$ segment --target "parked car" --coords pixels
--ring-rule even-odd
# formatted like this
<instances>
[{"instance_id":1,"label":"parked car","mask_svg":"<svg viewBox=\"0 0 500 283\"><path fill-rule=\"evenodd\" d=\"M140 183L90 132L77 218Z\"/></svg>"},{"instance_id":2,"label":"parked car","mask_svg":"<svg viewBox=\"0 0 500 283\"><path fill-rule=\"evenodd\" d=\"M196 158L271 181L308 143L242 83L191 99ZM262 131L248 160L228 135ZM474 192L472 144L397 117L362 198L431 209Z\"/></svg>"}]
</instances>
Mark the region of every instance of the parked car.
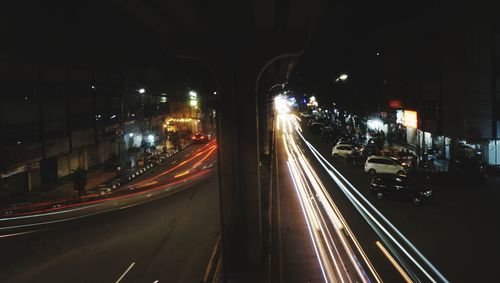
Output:
<instances>
[{"instance_id":1,"label":"parked car","mask_svg":"<svg viewBox=\"0 0 500 283\"><path fill-rule=\"evenodd\" d=\"M309 127L309 133L316 135L320 135L324 129L325 127L325 125L320 123L312 123Z\"/></svg>"},{"instance_id":2,"label":"parked car","mask_svg":"<svg viewBox=\"0 0 500 283\"><path fill-rule=\"evenodd\" d=\"M352 147L353 143L351 141L341 140L337 142L336 145L351 145Z\"/></svg>"},{"instance_id":3,"label":"parked car","mask_svg":"<svg viewBox=\"0 0 500 283\"><path fill-rule=\"evenodd\" d=\"M393 157L379 156L371 156L367 158L364 168L364 171L369 173L372 175L385 173L390 174L394 174L401 175L406 174L408 168L406 164Z\"/></svg>"},{"instance_id":4,"label":"parked car","mask_svg":"<svg viewBox=\"0 0 500 283\"><path fill-rule=\"evenodd\" d=\"M431 197L433 192L425 178L402 175L386 174L373 175L370 188L377 198L378 199L390 198L399 199L411 200L415 205L419 205Z\"/></svg>"},{"instance_id":5,"label":"parked car","mask_svg":"<svg viewBox=\"0 0 500 283\"><path fill-rule=\"evenodd\" d=\"M354 148L351 144L336 144L332 149L332 156L335 157L341 157L345 158L348 157L353 154Z\"/></svg>"},{"instance_id":6,"label":"parked car","mask_svg":"<svg viewBox=\"0 0 500 283\"><path fill-rule=\"evenodd\" d=\"M487 166L482 162L478 160L466 158L462 158L458 159L451 159L449 166L449 170L454 173L462 179L476 181L481 182L485 182L487 179Z\"/></svg>"},{"instance_id":7,"label":"parked car","mask_svg":"<svg viewBox=\"0 0 500 283\"><path fill-rule=\"evenodd\" d=\"M303 118L308 119L312 118L312 115L306 112L300 112L300 117Z\"/></svg>"},{"instance_id":8,"label":"parked car","mask_svg":"<svg viewBox=\"0 0 500 283\"><path fill-rule=\"evenodd\" d=\"M378 136L379 137L370 138L367 142L367 146L372 146L378 148L380 150L384 147L385 139L384 137Z\"/></svg>"},{"instance_id":9,"label":"parked car","mask_svg":"<svg viewBox=\"0 0 500 283\"><path fill-rule=\"evenodd\" d=\"M195 143L206 143L208 142L210 138L208 134L206 133L198 133L192 136L192 141Z\"/></svg>"},{"instance_id":10,"label":"parked car","mask_svg":"<svg viewBox=\"0 0 500 283\"><path fill-rule=\"evenodd\" d=\"M335 129L329 126L325 126L322 130L320 136L324 139L328 140L332 139L335 135Z\"/></svg>"},{"instance_id":11,"label":"parked car","mask_svg":"<svg viewBox=\"0 0 500 283\"><path fill-rule=\"evenodd\" d=\"M368 156L372 155L374 154L368 154L368 153L364 147L360 145L354 145L354 149L352 153L349 157L352 162L352 165L355 166L360 165L364 165Z\"/></svg>"},{"instance_id":12,"label":"parked car","mask_svg":"<svg viewBox=\"0 0 500 283\"><path fill-rule=\"evenodd\" d=\"M109 194L111 193L113 189L111 184L100 184L102 185L98 185L98 186L88 190L87 193L90 194L104 195Z\"/></svg>"}]
</instances>

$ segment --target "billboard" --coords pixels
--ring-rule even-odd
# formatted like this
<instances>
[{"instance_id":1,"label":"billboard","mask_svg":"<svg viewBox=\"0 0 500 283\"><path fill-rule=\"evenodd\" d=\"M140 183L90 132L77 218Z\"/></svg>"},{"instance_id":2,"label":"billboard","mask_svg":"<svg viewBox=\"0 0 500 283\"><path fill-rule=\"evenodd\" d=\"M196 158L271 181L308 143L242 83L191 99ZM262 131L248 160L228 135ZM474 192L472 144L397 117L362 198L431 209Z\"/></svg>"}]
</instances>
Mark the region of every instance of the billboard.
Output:
<instances>
[{"instance_id":1,"label":"billboard","mask_svg":"<svg viewBox=\"0 0 500 283\"><path fill-rule=\"evenodd\" d=\"M418 128L418 116L416 111L408 110L404 110L403 115L403 125L407 127L414 128Z\"/></svg>"}]
</instances>

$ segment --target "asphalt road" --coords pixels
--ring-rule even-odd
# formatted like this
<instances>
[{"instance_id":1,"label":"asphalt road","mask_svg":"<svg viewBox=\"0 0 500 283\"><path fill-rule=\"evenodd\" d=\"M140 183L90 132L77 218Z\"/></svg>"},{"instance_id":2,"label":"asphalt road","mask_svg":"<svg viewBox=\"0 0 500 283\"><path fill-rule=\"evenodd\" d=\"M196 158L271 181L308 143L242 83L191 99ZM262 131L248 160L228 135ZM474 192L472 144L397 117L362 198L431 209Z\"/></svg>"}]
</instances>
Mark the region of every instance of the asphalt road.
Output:
<instances>
[{"instance_id":1,"label":"asphalt road","mask_svg":"<svg viewBox=\"0 0 500 283\"><path fill-rule=\"evenodd\" d=\"M498 229L499 210L495 208L500 197L500 178L491 177L484 186L460 180L462 179L443 176L437 177L432 188L433 196L430 201L420 206L415 206L406 201L385 199L379 201L369 192L370 176L363 172L363 167L355 167L343 160L335 160L330 157L331 147L323 140L317 136L309 136L306 129L304 136L361 194L368 201L392 224L451 282L498 282L496 273L497 255L500 250L500 229ZM383 279L387 282L397 282L402 280L389 262L374 245L378 237L354 207L337 184L309 151L309 158L336 203Z\"/></svg>"},{"instance_id":2,"label":"asphalt road","mask_svg":"<svg viewBox=\"0 0 500 283\"><path fill-rule=\"evenodd\" d=\"M107 201L101 211L97 214L68 221L17 228L13 231L4 230L0 236L0 282L199 282L203 275L220 230L219 219L218 188L216 172L214 168L209 172L188 181L178 183L173 187L155 189L173 180L189 177L190 173L183 174L201 159L194 158L168 173L149 180L158 182L142 188L145 192L133 196ZM161 170L165 171L194 156L198 146L187 149L167 161L172 164ZM43 223L46 217L53 219L53 215L40 217L36 220ZM213 162L215 153L202 162ZM82 210L78 212L80 216L89 211ZM96 207L92 207L90 211L95 212ZM30 225L36 222L30 220ZM137 180L138 184L144 180Z\"/></svg>"}]
</instances>

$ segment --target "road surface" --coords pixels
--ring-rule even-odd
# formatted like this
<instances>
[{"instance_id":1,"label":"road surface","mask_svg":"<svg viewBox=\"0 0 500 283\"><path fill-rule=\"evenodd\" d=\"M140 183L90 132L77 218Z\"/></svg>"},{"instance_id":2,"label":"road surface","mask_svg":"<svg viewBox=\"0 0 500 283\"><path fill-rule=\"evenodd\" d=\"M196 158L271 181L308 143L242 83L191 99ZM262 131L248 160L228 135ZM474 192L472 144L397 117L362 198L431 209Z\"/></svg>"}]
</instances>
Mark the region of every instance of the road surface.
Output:
<instances>
[{"instance_id":1,"label":"road surface","mask_svg":"<svg viewBox=\"0 0 500 283\"><path fill-rule=\"evenodd\" d=\"M170 187L161 187L165 184L199 174L202 170L186 173L190 169L212 163L216 159L213 151L200 164L196 165L204 155L191 159L202 146L193 146L170 158L168 166L157 171L152 175L136 181L132 185L155 183L135 190L143 192L98 203L93 207L72 212L13 220L15 223L3 221L0 236L0 248L2 252L0 259L0 282L199 282L203 275L220 230L219 221L218 186L215 167L208 168L209 172ZM162 174L185 160L189 161L166 174ZM65 221L61 220L76 215L81 218ZM87 217L82 217L88 213L98 213ZM9 226L23 226L10 229Z\"/></svg>"},{"instance_id":2,"label":"road surface","mask_svg":"<svg viewBox=\"0 0 500 283\"><path fill-rule=\"evenodd\" d=\"M274 254L274 258L281 258L278 272L285 275L277 276L280 282L300 282L305 279L300 276L286 277L296 269L290 257L302 259L312 274L311 282L448 282L447 278L392 221L365 196L369 183L362 188L355 185L338 170L324 150L320 151L310 142L310 137L303 132L300 119L292 113L287 100L279 97L275 100L277 113L276 129L278 154L278 163L285 164L289 171L287 175L292 179L292 185L286 182L284 187L288 187L288 195L295 195L295 203L287 208L299 205L300 209L291 210L285 217L296 219L303 218L304 227L299 232L288 233L282 228L277 229L282 235L282 244L288 244L288 248L298 252L287 257ZM302 252L300 247L306 247L316 255L316 267L310 252ZM292 237L307 233L309 237L301 236L299 241ZM281 206L281 210L287 210Z\"/></svg>"}]
</instances>

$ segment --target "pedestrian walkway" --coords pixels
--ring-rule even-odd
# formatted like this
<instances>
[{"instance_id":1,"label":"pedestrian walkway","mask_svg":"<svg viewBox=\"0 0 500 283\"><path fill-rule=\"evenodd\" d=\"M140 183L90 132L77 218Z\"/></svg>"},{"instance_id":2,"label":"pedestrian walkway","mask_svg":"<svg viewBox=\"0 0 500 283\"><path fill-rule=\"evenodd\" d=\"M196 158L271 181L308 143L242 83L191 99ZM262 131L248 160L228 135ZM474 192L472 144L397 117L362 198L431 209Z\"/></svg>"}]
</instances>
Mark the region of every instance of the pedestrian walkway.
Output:
<instances>
[{"instance_id":1,"label":"pedestrian walkway","mask_svg":"<svg viewBox=\"0 0 500 283\"><path fill-rule=\"evenodd\" d=\"M76 195L73 182L72 183L71 178L67 177L58 181L54 184L47 186L42 187L43 190L45 190L29 202L55 201L74 198ZM98 166L88 170L87 173L87 179L86 190L91 189L101 184L108 182L117 177L116 171L106 169L102 166Z\"/></svg>"}]
</instances>

